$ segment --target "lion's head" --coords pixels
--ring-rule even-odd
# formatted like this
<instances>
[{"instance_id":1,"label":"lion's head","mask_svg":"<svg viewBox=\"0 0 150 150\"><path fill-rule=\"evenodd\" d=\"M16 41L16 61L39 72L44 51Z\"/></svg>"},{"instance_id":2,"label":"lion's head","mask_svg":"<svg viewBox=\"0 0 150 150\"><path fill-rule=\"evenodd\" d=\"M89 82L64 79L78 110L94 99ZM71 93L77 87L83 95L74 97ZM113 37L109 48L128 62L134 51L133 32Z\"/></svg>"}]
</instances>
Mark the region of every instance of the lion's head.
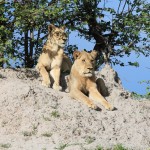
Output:
<instances>
[{"instance_id":1,"label":"lion's head","mask_svg":"<svg viewBox=\"0 0 150 150\"><path fill-rule=\"evenodd\" d=\"M74 66L78 72L82 77L92 77L94 73L95 63L95 59L97 55L97 53L94 49L93 51L88 53L89 52L81 51L82 52L78 51L74 51L73 56L75 60L74 62Z\"/></svg>"},{"instance_id":2,"label":"lion's head","mask_svg":"<svg viewBox=\"0 0 150 150\"><path fill-rule=\"evenodd\" d=\"M52 43L57 45L63 48L65 45L67 38L67 34L65 32L65 27L64 26L59 28L51 24L48 26L48 33L49 31L48 38L49 39L50 39Z\"/></svg>"}]
</instances>

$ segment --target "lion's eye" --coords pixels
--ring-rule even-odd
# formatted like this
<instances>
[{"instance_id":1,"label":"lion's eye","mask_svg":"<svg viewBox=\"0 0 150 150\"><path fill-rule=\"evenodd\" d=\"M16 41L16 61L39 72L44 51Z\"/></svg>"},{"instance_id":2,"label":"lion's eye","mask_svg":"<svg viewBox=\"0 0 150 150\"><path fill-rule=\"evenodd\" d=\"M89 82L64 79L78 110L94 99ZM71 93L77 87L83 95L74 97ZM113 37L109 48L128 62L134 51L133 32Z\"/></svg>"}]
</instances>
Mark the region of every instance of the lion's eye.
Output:
<instances>
[{"instance_id":1,"label":"lion's eye","mask_svg":"<svg viewBox=\"0 0 150 150\"><path fill-rule=\"evenodd\" d=\"M59 36L59 33L56 33L56 36Z\"/></svg>"},{"instance_id":2,"label":"lion's eye","mask_svg":"<svg viewBox=\"0 0 150 150\"><path fill-rule=\"evenodd\" d=\"M83 59L82 62L85 62L85 59Z\"/></svg>"},{"instance_id":3,"label":"lion's eye","mask_svg":"<svg viewBox=\"0 0 150 150\"><path fill-rule=\"evenodd\" d=\"M94 60L91 60L92 63L94 63Z\"/></svg>"},{"instance_id":4,"label":"lion's eye","mask_svg":"<svg viewBox=\"0 0 150 150\"><path fill-rule=\"evenodd\" d=\"M65 33L63 33L62 36L66 37L69 36Z\"/></svg>"}]
</instances>

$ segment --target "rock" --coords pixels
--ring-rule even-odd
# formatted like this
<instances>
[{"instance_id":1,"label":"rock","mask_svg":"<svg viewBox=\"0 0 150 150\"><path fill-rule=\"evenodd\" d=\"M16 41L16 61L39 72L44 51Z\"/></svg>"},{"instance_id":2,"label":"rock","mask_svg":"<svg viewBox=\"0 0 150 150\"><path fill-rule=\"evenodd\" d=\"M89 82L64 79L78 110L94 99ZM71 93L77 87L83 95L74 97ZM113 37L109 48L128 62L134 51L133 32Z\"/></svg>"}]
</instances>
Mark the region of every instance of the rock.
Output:
<instances>
[{"instance_id":1,"label":"rock","mask_svg":"<svg viewBox=\"0 0 150 150\"><path fill-rule=\"evenodd\" d=\"M0 143L0 149L4 145L9 144L9 150L43 150L41 149L52 150L59 149L63 147L69 150L96 149L96 147L101 146L105 148L112 148L117 144L122 144L125 148L140 150L147 150L150 146L150 105L150 101L148 100L138 101L131 98L129 94L126 98L127 91L123 89L121 82L115 71L110 66L106 65L100 72L96 72L98 87L101 93L105 96L107 100L118 109L114 111L108 111L103 108L101 104L97 104L101 109L101 111L92 110L90 109L80 101L70 98L69 93L56 91L51 88L46 88L41 85L41 78L34 69L0 69ZM64 74L61 80L64 90L65 90L67 86L66 82L67 74Z\"/></svg>"}]
</instances>

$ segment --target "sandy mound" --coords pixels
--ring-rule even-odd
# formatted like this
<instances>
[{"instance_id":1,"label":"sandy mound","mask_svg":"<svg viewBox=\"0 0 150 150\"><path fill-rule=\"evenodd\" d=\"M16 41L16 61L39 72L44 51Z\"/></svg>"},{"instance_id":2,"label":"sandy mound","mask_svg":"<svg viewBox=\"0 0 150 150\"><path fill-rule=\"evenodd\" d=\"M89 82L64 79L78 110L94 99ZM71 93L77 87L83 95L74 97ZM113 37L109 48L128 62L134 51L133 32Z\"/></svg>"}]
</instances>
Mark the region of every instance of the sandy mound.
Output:
<instances>
[{"instance_id":1,"label":"sandy mound","mask_svg":"<svg viewBox=\"0 0 150 150\"><path fill-rule=\"evenodd\" d=\"M131 99L128 92L123 89L120 80L115 72L107 64L100 72L96 72L98 78L104 78L96 80L104 86L98 86L102 91L103 95L107 96L106 99L118 109L115 111L106 111L100 104L96 104L103 110L97 111L90 109L82 103L69 97L69 94L64 92L58 92L50 88L46 88L41 85L41 79L34 69L20 69L16 70L10 69L0 69L0 143L0 149L4 149L8 148L11 150L53 150L57 149L74 150L95 150L99 146L106 148L111 148L117 144L121 144L125 147L136 150L148 150L150 147L150 101L146 100L139 101ZM105 82L106 88L104 85Z\"/></svg>"}]
</instances>

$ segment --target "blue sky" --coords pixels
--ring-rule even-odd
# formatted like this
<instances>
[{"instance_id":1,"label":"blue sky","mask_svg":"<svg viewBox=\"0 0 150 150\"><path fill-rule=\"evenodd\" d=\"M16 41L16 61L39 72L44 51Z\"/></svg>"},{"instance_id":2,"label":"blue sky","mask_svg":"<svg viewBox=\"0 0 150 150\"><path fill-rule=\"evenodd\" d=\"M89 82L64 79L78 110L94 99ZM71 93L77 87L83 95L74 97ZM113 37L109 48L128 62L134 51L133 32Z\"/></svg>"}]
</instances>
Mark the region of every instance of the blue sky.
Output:
<instances>
[{"instance_id":1,"label":"blue sky","mask_svg":"<svg viewBox=\"0 0 150 150\"><path fill-rule=\"evenodd\" d=\"M145 80L150 80L150 58L148 57L141 56L137 58L137 56L133 53L129 56L131 57L124 56L126 57L120 58L118 56L118 59L124 62L128 62L129 61L133 62L135 61L139 62L139 67L128 66L122 67L118 65L113 66L113 68L118 74L122 82L124 88L129 91L131 92L133 91L140 94L146 94L146 89L147 85L145 84L141 84L138 82ZM88 50L92 50L94 46L94 42L90 42L86 40L83 38L78 37L78 33L76 32L72 32L69 37L69 44L72 45L77 45L78 49L81 50L85 49Z\"/></svg>"}]
</instances>

